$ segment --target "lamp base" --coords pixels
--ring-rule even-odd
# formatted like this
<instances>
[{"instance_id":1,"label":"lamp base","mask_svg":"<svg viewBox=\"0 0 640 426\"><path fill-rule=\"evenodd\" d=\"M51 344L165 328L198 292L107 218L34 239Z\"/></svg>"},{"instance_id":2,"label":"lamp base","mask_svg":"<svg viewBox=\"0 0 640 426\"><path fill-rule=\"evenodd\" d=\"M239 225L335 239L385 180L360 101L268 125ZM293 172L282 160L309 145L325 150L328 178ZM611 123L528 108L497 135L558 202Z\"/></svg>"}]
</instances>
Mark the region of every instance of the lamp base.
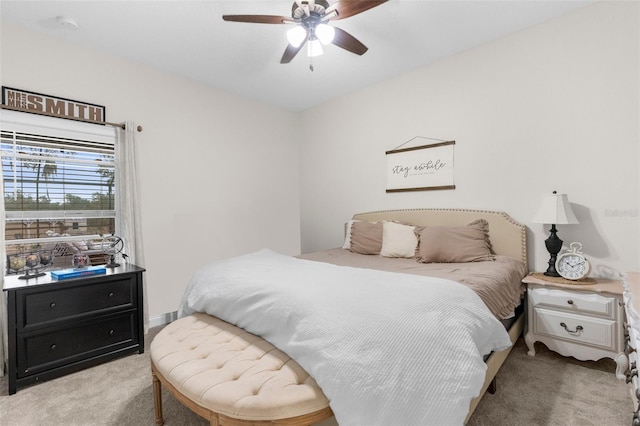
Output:
<instances>
[{"instance_id":1,"label":"lamp base","mask_svg":"<svg viewBox=\"0 0 640 426\"><path fill-rule=\"evenodd\" d=\"M547 270L544 273L544 275L554 277L560 277L560 275L557 271L555 267L557 256L561 249L564 242L557 236L557 231L556 226L557 225L553 224L550 230L550 234L549 238L545 241L545 245L550 255L550 257Z\"/></svg>"},{"instance_id":2,"label":"lamp base","mask_svg":"<svg viewBox=\"0 0 640 426\"><path fill-rule=\"evenodd\" d=\"M543 273L545 276L554 277L561 277L561 276L557 271L555 268L555 258L551 258L549 261L549 266L547 270ZM553 261L554 266L552 267L551 265Z\"/></svg>"}]
</instances>

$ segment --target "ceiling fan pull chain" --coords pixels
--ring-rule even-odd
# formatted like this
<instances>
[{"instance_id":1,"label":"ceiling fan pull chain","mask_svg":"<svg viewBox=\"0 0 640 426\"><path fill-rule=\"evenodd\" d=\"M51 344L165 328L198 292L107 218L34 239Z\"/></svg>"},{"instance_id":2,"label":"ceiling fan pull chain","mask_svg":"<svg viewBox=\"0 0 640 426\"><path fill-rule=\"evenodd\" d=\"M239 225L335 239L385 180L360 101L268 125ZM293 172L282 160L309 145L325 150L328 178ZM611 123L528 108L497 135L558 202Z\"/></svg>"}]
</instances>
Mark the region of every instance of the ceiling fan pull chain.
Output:
<instances>
[{"instance_id":1,"label":"ceiling fan pull chain","mask_svg":"<svg viewBox=\"0 0 640 426\"><path fill-rule=\"evenodd\" d=\"M312 73L314 70L313 61L313 57L309 57L309 68Z\"/></svg>"}]
</instances>

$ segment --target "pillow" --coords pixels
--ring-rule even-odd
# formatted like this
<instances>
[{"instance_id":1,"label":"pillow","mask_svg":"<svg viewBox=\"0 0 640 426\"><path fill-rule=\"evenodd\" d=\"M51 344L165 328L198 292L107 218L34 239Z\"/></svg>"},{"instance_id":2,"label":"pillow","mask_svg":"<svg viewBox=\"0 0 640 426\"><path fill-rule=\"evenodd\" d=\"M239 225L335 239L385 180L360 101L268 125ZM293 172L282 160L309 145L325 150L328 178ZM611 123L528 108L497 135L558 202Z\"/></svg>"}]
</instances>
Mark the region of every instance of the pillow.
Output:
<instances>
[{"instance_id":1,"label":"pillow","mask_svg":"<svg viewBox=\"0 0 640 426\"><path fill-rule=\"evenodd\" d=\"M466 225L469 226L475 226L479 225L483 230L485 237L485 239L491 253L492 254L496 254L492 246L489 235L489 223L484 219L478 219Z\"/></svg>"},{"instance_id":2,"label":"pillow","mask_svg":"<svg viewBox=\"0 0 640 426\"><path fill-rule=\"evenodd\" d=\"M419 232L419 246L417 254L418 261L425 263L458 263L484 261L494 260L491 250L491 245L488 241L488 233L485 233L485 228L488 228L488 224L480 223L476 221L466 226L457 227L443 226L430 226L426 227Z\"/></svg>"},{"instance_id":3,"label":"pillow","mask_svg":"<svg viewBox=\"0 0 640 426\"><path fill-rule=\"evenodd\" d=\"M350 220L346 223L345 236L345 240L343 245L342 248L345 249L349 250L351 247L351 238L352 224L355 222L360 222L357 220Z\"/></svg>"},{"instance_id":4,"label":"pillow","mask_svg":"<svg viewBox=\"0 0 640 426\"><path fill-rule=\"evenodd\" d=\"M383 228L383 224L380 222L372 222L356 221L352 223L351 232L351 251L356 253L365 254L379 254L382 248Z\"/></svg>"},{"instance_id":5,"label":"pillow","mask_svg":"<svg viewBox=\"0 0 640 426\"><path fill-rule=\"evenodd\" d=\"M416 248L418 244L418 239L415 233L415 226L405 225L393 222L385 221L383 224L383 232L382 245L380 255L384 257L403 258L413 258L416 254Z\"/></svg>"}]
</instances>

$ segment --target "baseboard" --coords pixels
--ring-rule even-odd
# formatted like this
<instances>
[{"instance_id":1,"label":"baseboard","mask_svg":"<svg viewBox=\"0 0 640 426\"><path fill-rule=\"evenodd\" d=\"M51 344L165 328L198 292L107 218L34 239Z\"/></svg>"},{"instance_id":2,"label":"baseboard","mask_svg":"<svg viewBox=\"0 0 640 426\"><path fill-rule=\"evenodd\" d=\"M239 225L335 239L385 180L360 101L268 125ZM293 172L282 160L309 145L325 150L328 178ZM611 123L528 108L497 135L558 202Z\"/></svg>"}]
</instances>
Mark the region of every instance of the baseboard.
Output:
<instances>
[{"instance_id":1,"label":"baseboard","mask_svg":"<svg viewBox=\"0 0 640 426\"><path fill-rule=\"evenodd\" d=\"M149 328L153 327L165 325L177 319L177 311L170 312L149 318Z\"/></svg>"}]
</instances>

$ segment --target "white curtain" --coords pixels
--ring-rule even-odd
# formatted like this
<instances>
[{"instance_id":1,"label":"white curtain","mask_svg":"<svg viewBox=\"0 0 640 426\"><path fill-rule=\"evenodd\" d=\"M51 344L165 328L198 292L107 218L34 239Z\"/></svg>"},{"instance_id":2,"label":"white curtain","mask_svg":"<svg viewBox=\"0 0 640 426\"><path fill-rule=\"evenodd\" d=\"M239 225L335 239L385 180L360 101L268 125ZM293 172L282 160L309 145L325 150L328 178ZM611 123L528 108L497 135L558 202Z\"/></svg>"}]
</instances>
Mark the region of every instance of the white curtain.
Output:
<instances>
[{"instance_id":1,"label":"white curtain","mask_svg":"<svg viewBox=\"0 0 640 426\"><path fill-rule=\"evenodd\" d=\"M145 265L141 224L141 209L137 161L136 126L134 122L125 122L125 130L119 128L116 149L116 231L123 240L124 244L123 254L129 255L127 261L141 267ZM149 322L147 292L147 287L145 282L143 288L144 318L144 325L145 333L148 332Z\"/></svg>"},{"instance_id":2,"label":"white curtain","mask_svg":"<svg viewBox=\"0 0 640 426\"><path fill-rule=\"evenodd\" d=\"M7 315L7 304L6 293L3 291L0 297L0 377L4 376L7 368L8 342ZM4 195L4 187L2 174L0 169L0 234L2 237L2 244L0 244L0 288L4 286L5 264L6 259L4 239L5 237L5 218Z\"/></svg>"}]
</instances>

